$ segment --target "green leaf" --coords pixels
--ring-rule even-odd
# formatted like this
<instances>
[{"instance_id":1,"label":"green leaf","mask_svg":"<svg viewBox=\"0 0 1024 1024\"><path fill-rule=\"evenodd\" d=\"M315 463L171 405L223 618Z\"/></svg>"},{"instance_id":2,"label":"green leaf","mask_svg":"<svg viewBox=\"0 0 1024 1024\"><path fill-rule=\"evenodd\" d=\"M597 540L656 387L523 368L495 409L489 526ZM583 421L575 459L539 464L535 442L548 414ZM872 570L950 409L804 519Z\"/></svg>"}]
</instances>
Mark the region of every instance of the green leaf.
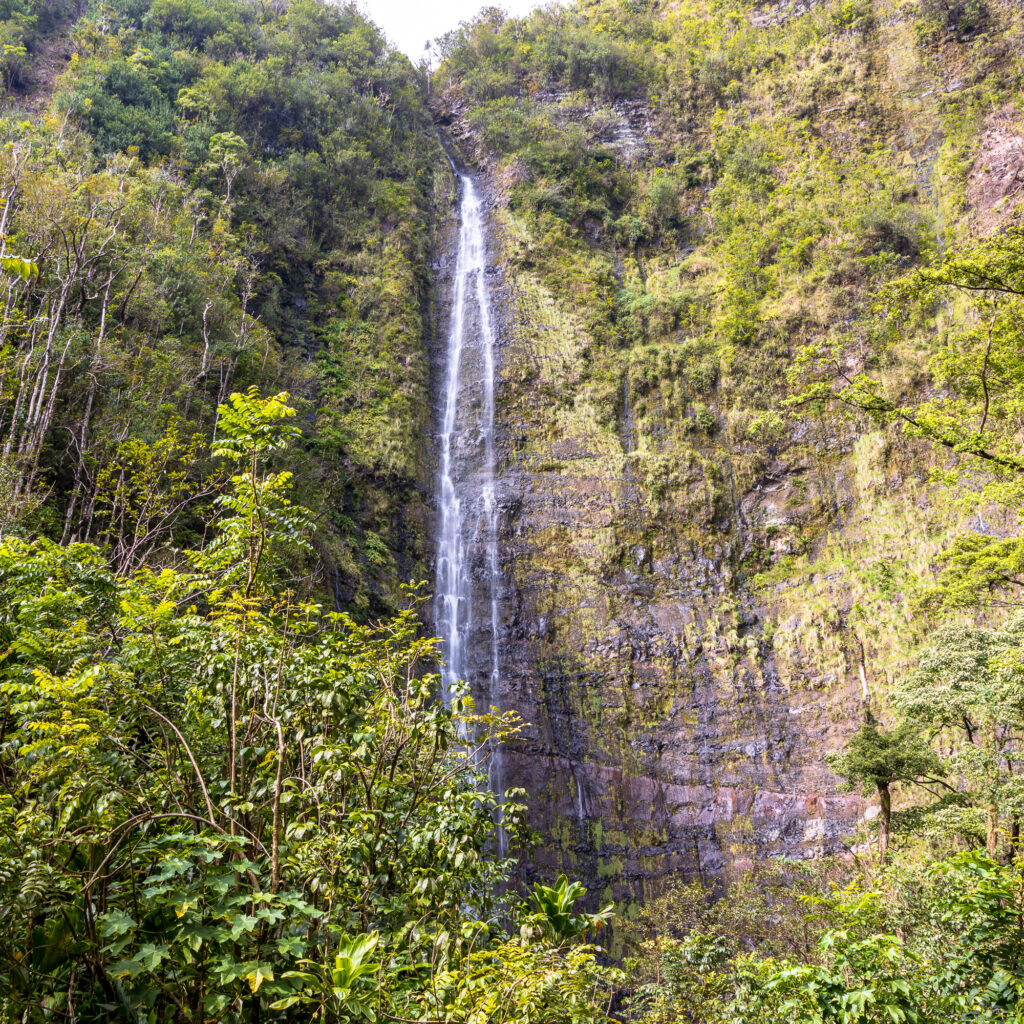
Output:
<instances>
[{"instance_id":1,"label":"green leaf","mask_svg":"<svg viewBox=\"0 0 1024 1024\"><path fill-rule=\"evenodd\" d=\"M251 992L256 993L264 981L274 981L273 968L269 965L261 964L253 970L244 975L244 979L248 982Z\"/></svg>"},{"instance_id":2,"label":"green leaf","mask_svg":"<svg viewBox=\"0 0 1024 1024\"><path fill-rule=\"evenodd\" d=\"M121 936L137 928L137 924L131 916L122 910L112 910L101 915L99 922L100 933L106 937Z\"/></svg>"}]
</instances>

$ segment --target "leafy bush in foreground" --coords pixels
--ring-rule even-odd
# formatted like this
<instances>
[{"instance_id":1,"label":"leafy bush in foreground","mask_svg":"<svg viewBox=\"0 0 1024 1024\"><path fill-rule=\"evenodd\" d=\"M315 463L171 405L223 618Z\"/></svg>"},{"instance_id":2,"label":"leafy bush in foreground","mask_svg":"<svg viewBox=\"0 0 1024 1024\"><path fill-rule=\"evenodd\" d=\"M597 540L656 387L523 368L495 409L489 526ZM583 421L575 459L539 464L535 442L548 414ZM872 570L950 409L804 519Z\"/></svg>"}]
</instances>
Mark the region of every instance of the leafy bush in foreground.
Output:
<instances>
[{"instance_id":1,"label":"leafy bush in foreground","mask_svg":"<svg viewBox=\"0 0 1024 1024\"><path fill-rule=\"evenodd\" d=\"M0 697L4 724L0 752L0 982L10 1020L204 1021L412 1019L489 1020L476 1005L481 984L495 1013L528 1003L530 1020L563 1020L562 1002L591 1021L607 977L587 947L567 945L599 921L577 916L575 933L539 943L509 939L498 919L516 916L516 907L495 901L506 866L492 857L495 801L480 777L482 746L513 728L509 718L473 715L463 695L448 709L436 701L437 677L420 667L436 661L434 641L422 639L412 609L374 627L293 599L284 587L290 556L308 542L309 514L289 501L290 475L268 465L292 433L279 422L293 413L283 395L264 400L252 391L221 408L216 454L234 466L213 540L172 567L118 574L95 546L7 540L0 546ZM520 807L505 802L505 827L518 834Z\"/></svg>"}]
</instances>

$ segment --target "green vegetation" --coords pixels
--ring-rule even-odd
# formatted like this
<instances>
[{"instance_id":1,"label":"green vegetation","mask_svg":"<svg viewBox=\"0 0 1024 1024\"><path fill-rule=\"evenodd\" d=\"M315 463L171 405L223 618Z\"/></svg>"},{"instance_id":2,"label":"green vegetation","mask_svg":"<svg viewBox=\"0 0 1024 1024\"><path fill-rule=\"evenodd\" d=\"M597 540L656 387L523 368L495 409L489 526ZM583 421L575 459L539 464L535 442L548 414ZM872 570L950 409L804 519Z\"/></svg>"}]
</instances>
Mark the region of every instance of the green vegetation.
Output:
<instances>
[{"instance_id":1,"label":"green vegetation","mask_svg":"<svg viewBox=\"0 0 1024 1024\"><path fill-rule=\"evenodd\" d=\"M880 858L884 861L888 849L891 823L892 786L897 783L917 783L923 781L938 781L933 777L945 774L942 761L934 751L916 732L912 724L908 723L891 732L881 729L869 711L868 718L856 733L851 736L844 751L830 758L830 765L835 773L849 784L865 786L869 795L877 794L879 805L878 849Z\"/></svg>"},{"instance_id":2,"label":"green vegetation","mask_svg":"<svg viewBox=\"0 0 1024 1024\"><path fill-rule=\"evenodd\" d=\"M990 0L826 0L805 6L732 0L584 0L512 20L493 8L439 40L434 72L414 69L355 7L316 0L10 0L0 15L0 663L0 1023L393 1021L402 1024L776 1024L1008 1024L1024 1020L1024 621L1016 610L1023 582L1024 242L1020 204L1024 23L1018 5ZM454 192L435 123L467 161L487 167L509 324L500 371L501 456L530 474L538 504L557 480L558 517L518 520L511 580L537 624L536 736L582 773L696 785L702 814L744 794L816 802L843 782L878 801L840 859L743 863L778 842L812 855L833 841L826 810L788 819L766 840L738 808L717 851L732 867L714 884L658 881L687 864L669 807L590 823L577 775L578 820L553 823L543 862L579 865L609 890L590 894L567 874L530 885L528 809L521 792L489 793L486 757L494 742L526 743L514 714L477 713L467 691L439 703L436 647L417 616L427 559L433 259ZM614 924L619 967L598 947L626 879L650 899ZM687 746L701 747L700 778L690 777ZM512 855L499 858L498 815Z\"/></svg>"},{"instance_id":3,"label":"green vegetation","mask_svg":"<svg viewBox=\"0 0 1024 1024\"><path fill-rule=\"evenodd\" d=\"M1004 865L976 851L923 866L905 865L842 884L796 863L783 864L715 895L698 884L676 887L648 909L642 924L668 920L672 931L642 942L632 966L631 1020L660 1024L681 1020L710 1024L806 1022L810 1024L942 1024L971 1021L1009 1022L1019 1020L1024 992L1021 953L1024 936L1020 915L1024 900L1019 865Z\"/></svg>"},{"instance_id":4,"label":"green vegetation","mask_svg":"<svg viewBox=\"0 0 1024 1024\"><path fill-rule=\"evenodd\" d=\"M994 508L1018 518L1024 511L1024 463L1021 459L1018 424L1024 396L1024 367L1021 363L1020 328L1024 305L1024 231L1014 224L1002 232L964 246L892 283L879 297L877 324L872 324L869 368L879 365L907 333L938 316L940 336L928 363L935 393L896 393L899 385L868 368L856 375L836 371L852 339L842 337L806 347L799 353L790 377L804 389L789 401L795 407L817 402L838 402L866 412L883 423L892 423L963 458L941 476L951 487L959 487L964 507L981 515ZM933 595L940 604L968 606L993 598L1018 582L1023 549L1018 537L990 537L978 531L957 539L944 556L945 566Z\"/></svg>"},{"instance_id":5,"label":"green vegetation","mask_svg":"<svg viewBox=\"0 0 1024 1024\"><path fill-rule=\"evenodd\" d=\"M415 613L422 597L402 581L424 575L428 324L436 206L446 212L451 183L415 71L355 9L308 0L276 4L131 0L127 3L18 4L0 9L9 105L0 120L3 344L0 354L0 910L0 1019L7 1021L359 1021L363 1019L601 1021L615 975L585 942L609 919L573 907L586 890L536 888L533 906L507 884L512 862L495 857L496 796L486 789L486 750L517 728L512 716L477 715L465 693L446 708L437 701L436 650ZM502 825L517 854L530 839L515 792L502 796Z\"/></svg>"},{"instance_id":6,"label":"green vegetation","mask_svg":"<svg viewBox=\"0 0 1024 1024\"><path fill-rule=\"evenodd\" d=\"M294 597L288 586L296 549L309 545L309 512L290 501L291 473L272 470L267 460L293 438L285 394L262 400L253 390L221 408L215 457L227 460L232 480L218 499L212 540L163 566L116 571L96 545L9 539L0 544L0 625L6 642L0 684L4 707L0 817L0 1012L5 1020L451 1020L596 1021L603 993L614 977L580 941L608 918L572 912L582 887L536 888L532 910L512 894L498 898L510 864L493 857L495 795L487 792L483 750L515 727L511 716L476 716L463 693L447 709L436 700L435 643L422 639L413 610L371 627ZM507 801L503 825L513 837L523 836L520 805ZM508 922L522 925L522 937L507 934Z\"/></svg>"},{"instance_id":7,"label":"green vegetation","mask_svg":"<svg viewBox=\"0 0 1024 1024\"><path fill-rule=\"evenodd\" d=\"M0 75L7 91L24 92L38 83L38 65L60 30L65 29L73 17L80 11L81 5L77 0L5 0L0 5Z\"/></svg>"},{"instance_id":8,"label":"green vegetation","mask_svg":"<svg viewBox=\"0 0 1024 1024\"><path fill-rule=\"evenodd\" d=\"M354 9L311 1L276 5L156 1L89 5L73 28L71 60L44 115L29 121L13 110L0 122L4 229L11 248L40 264L37 277L4 282L2 506L31 531L131 549L124 531L144 517L149 549L186 544L212 492L207 480L216 407L233 389L286 387L295 394L304 428L290 455L300 496L318 515L315 585L361 618L397 609L402 580L425 575L422 541L427 363L424 347L434 204L449 186L415 72ZM44 3L0 12L26 32L55 32L58 7ZM153 486L166 489L175 522L129 506Z\"/></svg>"}]
</instances>

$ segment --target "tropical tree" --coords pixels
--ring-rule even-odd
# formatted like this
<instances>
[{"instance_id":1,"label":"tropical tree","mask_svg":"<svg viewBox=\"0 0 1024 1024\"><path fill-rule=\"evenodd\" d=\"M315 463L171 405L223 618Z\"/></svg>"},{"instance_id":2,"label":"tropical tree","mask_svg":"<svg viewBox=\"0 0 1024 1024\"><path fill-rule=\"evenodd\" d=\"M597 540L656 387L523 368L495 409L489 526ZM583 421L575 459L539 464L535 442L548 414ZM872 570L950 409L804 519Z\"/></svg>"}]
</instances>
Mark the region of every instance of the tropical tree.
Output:
<instances>
[{"instance_id":1,"label":"tropical tree","mask_svg":"<svg viewBox=\"0 0 1024 1024\"><path fill-rule=\"evenodd\" d=\"M578 912L574 910L575 903L586 895L587 889L577 881L572 882L563 874L558 877L554 886L548 886L540 882L535 883L530 897L534 910L524 924L524 934L528 934L532 928L538 928L549 941L558 945L582 938L589 932L599 933L613 916L613 904L607 904L595 913Z\"/></svg>"},{"instance_id":2,"label":"tropical tree","mask_svg":"<svg viewBox=\"0 0 1024 1024\"><path fill-rule=\"evenodd\" d=\"M991 857L998 852L1001 817L1009 819L1011 841L1016 845L1024 803L1020 751L1024 733L1024 619L1018 614L999 627L947 626L937 631L932 642L919 655L917 668L894 688L893 703L903 714L927 730L953 737L951 767L973 793L980 794L986 817L986 846Z\"/></svg>"},{"instance_id":3,"label":"tropical tree","mask_svg":"<svg viewBox=\"0 0 1024 1024\"><path fill-rule=\"evenodd\" d=\"M829 757L830 768L850 786L860 786L867 792L874 792L879 798L879 821L878 844L879 859L884 862L888 849L891 825L892 807L891 787L897 783L918 783L935 780L944 774L944 767L940 758L919 735L911 724L903 724L891 731L884 730L869 711L864 723L850 738L842 751Z\"/></svg>"}]
</instances>

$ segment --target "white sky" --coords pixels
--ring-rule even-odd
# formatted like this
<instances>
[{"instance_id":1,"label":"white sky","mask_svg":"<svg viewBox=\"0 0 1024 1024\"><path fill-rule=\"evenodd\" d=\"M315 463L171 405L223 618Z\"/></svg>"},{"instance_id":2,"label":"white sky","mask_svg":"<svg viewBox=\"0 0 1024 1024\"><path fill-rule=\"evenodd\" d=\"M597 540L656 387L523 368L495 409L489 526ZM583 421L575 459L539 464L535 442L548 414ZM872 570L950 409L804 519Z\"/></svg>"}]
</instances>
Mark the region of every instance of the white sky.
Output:
<instances>
[{"instance_id":1,"label":"white sky","mask_svg":"<svg viewBox=\"0 0 1024 1024\"><path fill-rule=\"evenodd\" d=\"M357 0L359 8L382 29L390 42L403 51L417 64L424 55L425 43L457 27L460 22L470 19L484 6L497 6L514 16L522 15L541 5L541 0L449 0Z\"/></svg>"}]
</instances>

